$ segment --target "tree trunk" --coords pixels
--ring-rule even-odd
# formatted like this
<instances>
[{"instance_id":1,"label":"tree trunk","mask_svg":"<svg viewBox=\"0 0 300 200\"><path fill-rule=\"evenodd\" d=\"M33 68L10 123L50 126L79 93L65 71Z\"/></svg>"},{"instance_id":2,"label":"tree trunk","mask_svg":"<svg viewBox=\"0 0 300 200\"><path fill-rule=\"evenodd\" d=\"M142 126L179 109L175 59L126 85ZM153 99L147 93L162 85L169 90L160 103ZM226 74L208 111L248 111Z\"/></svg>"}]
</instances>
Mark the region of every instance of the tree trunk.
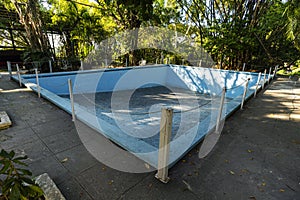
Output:
<instances>
[{"instance_id":1,"label":"tree trunk","mask_svg":"<svg viewBox=\"0 0 300 200\"><path fill-rule=\"evenodd\" d=\"M20 3L15 0L11 0L13 3L19 16L21 24L23 24L26 31L26 32L31 49L37 51L43 52L48 55L50 56L50 50L49 52L50 47L49 42L46 36L44 35L42 25L41 18L40 20L39 4L37 0L30 0L26 3Z\"/></svg>"}]
</instances>

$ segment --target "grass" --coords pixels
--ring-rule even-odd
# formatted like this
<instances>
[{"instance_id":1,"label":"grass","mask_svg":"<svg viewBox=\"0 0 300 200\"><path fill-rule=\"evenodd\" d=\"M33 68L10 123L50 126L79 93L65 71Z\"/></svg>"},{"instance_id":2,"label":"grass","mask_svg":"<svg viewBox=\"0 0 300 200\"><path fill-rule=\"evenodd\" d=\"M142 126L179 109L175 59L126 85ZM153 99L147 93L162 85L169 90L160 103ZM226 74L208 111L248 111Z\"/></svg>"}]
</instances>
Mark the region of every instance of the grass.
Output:
<instances>
[{"instance_id":1,"label":"grass","mask_svg":"<svg viewBox=\"0 0 300 200\"><path fill-rule=\"evenodd\" d=\"M286 69L282 69L278 71L277 72L278 75L282 75L287 76L296 75L300 76L300 66L296 67L295 65L295 67L291 67L291 70L293 71L287 71Z\"/></svg>"}]
</instances>

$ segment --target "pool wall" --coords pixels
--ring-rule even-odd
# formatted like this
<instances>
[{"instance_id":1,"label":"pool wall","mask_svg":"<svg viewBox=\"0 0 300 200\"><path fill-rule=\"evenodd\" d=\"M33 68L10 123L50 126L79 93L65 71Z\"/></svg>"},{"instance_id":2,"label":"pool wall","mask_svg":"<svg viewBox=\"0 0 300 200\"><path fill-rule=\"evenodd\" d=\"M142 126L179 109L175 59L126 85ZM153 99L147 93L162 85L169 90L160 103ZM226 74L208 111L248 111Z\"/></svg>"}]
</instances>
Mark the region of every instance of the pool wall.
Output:
<instances>
[{"instance_id":1,"label":"pool wall","mask_svg":"<svg viewBox=\"0 0 300 200\"><path fill-rule=\"evenodd\" d=\"M224 86L227 90L226 97L233 98L243 94L244 89L243 85L249 77L249 83L250 89L255 89L252 87L256 84L258 77L258 73L242 72L232 71L226 70L222 70L207 68L192 67L176 66L172 66L168 72L167 86L168 85L182 88L187 87L189 90L201 93L213 95L218 95ZM231 90L232 87L235 90Z\"/></svg>"},{"instance_id":2,"label":"pool wall","mask_svg":"<svg viewBox=\"0 0 300 200\"><path fill-rule=\"evenodd\" d=\"M99 70L93 70L70 72L55 73L39 74L39 83L42 88L46 89L51 92L58 95L69 95L68 84L68 79L72 80L73 85L76 84L76 87L73 88L74 94L79 93L109 92L114 91L135 89L140 86L145 85L142 87L152 87L153 83L163 85L167 84L166 83L168 67L169 66L165 65L161 66L150 66L144 67L111 69ZM35 75L23 75L22 78L32 83L36 83ZM118 84L122 78L125 82L125 84ZM125 75L127 80L124 80Z\"/></svg>"},{"instance_id":3,"label":"pool wall","mask_svg":"<svg viewBox=\"0 0 300 200\"><path fill-rule=\"evenodd\" d=\"M234 98L242 94L244 89L243 87L237 87L244 83L249 77L249 88L253 89L257 81L258 73L242 72L213 69L209 68L191 67L171 65L161 65L159 66L154 66L126 68L115 69L97 70L70 72L39 74L39 82L41 87L57 95L68 95L68 79L71 79L74 85L76 77L76 87L73 88L75 94L80 93L107 92L125 90L130 90L142 87L151 87L154 85L161 85L180 88L211 95L219 95L223 87L227 88L226 96L230 98ZM35 75L22 75L23 82L24 81L32 83L36 83ZM229 90L232 88L236 88L233 90Z\"/></svg>"}]
</instances>

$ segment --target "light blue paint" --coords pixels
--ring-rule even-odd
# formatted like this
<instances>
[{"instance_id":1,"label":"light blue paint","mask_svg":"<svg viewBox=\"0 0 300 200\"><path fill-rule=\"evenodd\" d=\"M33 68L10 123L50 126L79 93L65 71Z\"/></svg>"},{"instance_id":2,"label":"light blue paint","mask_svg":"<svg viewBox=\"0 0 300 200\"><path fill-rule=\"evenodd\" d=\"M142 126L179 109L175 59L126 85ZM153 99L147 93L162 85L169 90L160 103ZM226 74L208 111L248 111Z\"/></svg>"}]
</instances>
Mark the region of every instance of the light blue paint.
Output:
<instances>
[{"instance_id":1,"label":"light blue paint","mask_svg":"<svg viewBox=\"0 0 300 200\"><path fill-rule=\"evenodd\" d=\"M173 87L180 88L217 97L220 97L223 86L227 88L226 97L226 109L224 113L223 118L229 115L240 106L244 89L245 81L250 78L246 99L250 98L254 91L258 76L258 73L240 72L207 68L181 66L173 65L160 65L158 66L152 66L112 69L54 73L48 74L39 74L39 81L41 88L41 95L69 113L71 113L70 100L57 95L68 95L68 79L71 79L73 84L73 90L75 94L85 93L106 92L126 90L133 90L139 88L151 87L157 85L163 85L167 87ZM155 167L157 166L157 162L158 148L140 139L129 136L122 131L118 126L114 126L98 115L75 103L75 109L77 118L118 144ZM198 125L190 128L185 134L172 141L170 147L170 166L176 163L182 157L193 147L201 141L205 135L213 129L215 125L216 112L204 117ZM37 92L35 75L22 75L22 83ZM196 130L197 135L191 134ZM17 75L12 78L18 80ZM261 89L262 79L259 86ZM267 74L266 81L269 79ZM187 146L182 144L188 144Z\"/></svg>"},{"instance_id":2,"label":"light blue paint","mask_svg":"<svg viewBox=\"0 0 300 200\"><path fill-rule=\"evenodd\" d=\"M163 65L159 66L134 67L128 68L109 69L101 70L94 70L71 72L47 73L39 75L39 83L42 88L46 89L51 92L58 95L65 95L69 94L68 87L68 79L71 79L73 84L75 84L75 77L76 79L76 86L77 87L73 88L74 94L79 93L107 92L119 90L124 90L135 89L138 84L145 82L145 78L153 81L162 85L165 85L166 80L166 74L168 69L168 65ZM32 83L36 83L35 75L22 75L22 79L24 79ZM129 74L128 80L126 84L120 85L116 88L116 84L120 81L121 78ZM144 86L147 87L152 87L151 83Z\"/></svg>"}]
</instances>

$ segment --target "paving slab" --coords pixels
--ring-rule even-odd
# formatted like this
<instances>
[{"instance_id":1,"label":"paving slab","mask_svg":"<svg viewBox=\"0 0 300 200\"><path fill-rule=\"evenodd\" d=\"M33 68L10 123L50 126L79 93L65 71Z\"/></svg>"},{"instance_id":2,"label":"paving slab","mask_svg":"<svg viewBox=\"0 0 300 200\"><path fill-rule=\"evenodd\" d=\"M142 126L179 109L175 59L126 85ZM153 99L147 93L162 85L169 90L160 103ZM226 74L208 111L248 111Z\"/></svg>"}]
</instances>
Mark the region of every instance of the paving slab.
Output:
<instances>
[{"instance_id":1,"label":"paving slab","mask_svg":"<svg viewBox=\"0 0 300 200\"><path fill-rule=\"evenodd\" d=\"M17 146L7 149L8 150L13 150L15 151L17 155L26 155L28 156L27 163L31 163L48 157L54 154L51 152L47 146L40 140L33 140L27 143L21 144Z\"/></svg>"},{"instance_id":2,"label":"paving slab","mask_svg":"<svg viewBox=\"0 0 300 200\"><path fill-rule=\"evenodd\" d=\"M74 200L78 199L83 200L93 200L93 198L89 196L89 195L85 190L79 183L75 178L70 178L59 184L58 186L60 190L64 195L67 200L69 199L71 200L75 199Z\"/></svg>"},{"instance_id":3,"label":"paving slab","mask_svg":"<svg viewBox=\"0 0 300 200\"><path fill-rule=\"evenodd\" d=\"M70 133L74 135L77 135L77 133L73 131L75 131L74 123L70 120L69 116L65 117L67 118L59 118L55 120L47 121L47 123L38 124L33 126L32 127L33 131L41 138L45 138L51 136L52 136L63 133L63 132L68 133Z\"/></svg>"},{"instance_id":4,"label":"paving slab","mask_svg":"<svg viewBox=\"0 0 300 200\"><path fill-rule=\"evenodd\" d=\"M56 134L50 135L47 137L40 138L42 139L42 140L52 152L56 154L70 149L79 145L82 144L77 134L75 129L71 129L70 131L66 131Z\"/></svg>"},{"instance_id":5,"label":"paving slab","mask_svg":"<svg viewBox=\"0 0 300 200\"><path fill-rule=\"evenodd\" d=\"M90 154L89 153L82 144L80 145L74 146L74 147L60 153L56 154L56 156L68 170L76 176L77 176L82 172L94 166L98 161Z\"/></svg>"},{"instance_id":6,"label":"paving slab","mask_svg":"<svg viewBox=\"0 0 300 200\"><path fill-rule=\"evenodd\" d=\"M121 172L110 168L102 164L98 164L87 170L82 172L77 178L77 180L87 191L94 199L104 200L109 199L117 199L121 197L125 193L138 185L138 184L143 182L145 177L149 176L149 173L143 174L137 174ZM154 173L153 176L154 178Z\"/></svg>"},{"instance_id":7,"label":"paving slab","mask_svg":"<svg viewBox=\"0 0 300 200\"><path fill-rule=\"evenodd\" d=\"M39 139L37 135L34 133L30 127L27 127L22 129L13 131L10 129L2 130L0 133L0 134L3 138L3 140L1 142L2 147L8 149L12 149L12 148L27 144L27 143L38 140Z\"/></svg>"},{"instance_id":8,"label":"paving slab","mask_svg":"<svg viewBox=\"0 0 300 200\"><path fill-rule=\"evenodd\" d=\"M57 185L71 178L72 178L72 176L68 171L62 164L55 156L49 156L49 157L42 159L40 159L36 161L29 164L29 168L32 172L34 176L37 176L46 172Z\"/></svg>"}]
</instances>

